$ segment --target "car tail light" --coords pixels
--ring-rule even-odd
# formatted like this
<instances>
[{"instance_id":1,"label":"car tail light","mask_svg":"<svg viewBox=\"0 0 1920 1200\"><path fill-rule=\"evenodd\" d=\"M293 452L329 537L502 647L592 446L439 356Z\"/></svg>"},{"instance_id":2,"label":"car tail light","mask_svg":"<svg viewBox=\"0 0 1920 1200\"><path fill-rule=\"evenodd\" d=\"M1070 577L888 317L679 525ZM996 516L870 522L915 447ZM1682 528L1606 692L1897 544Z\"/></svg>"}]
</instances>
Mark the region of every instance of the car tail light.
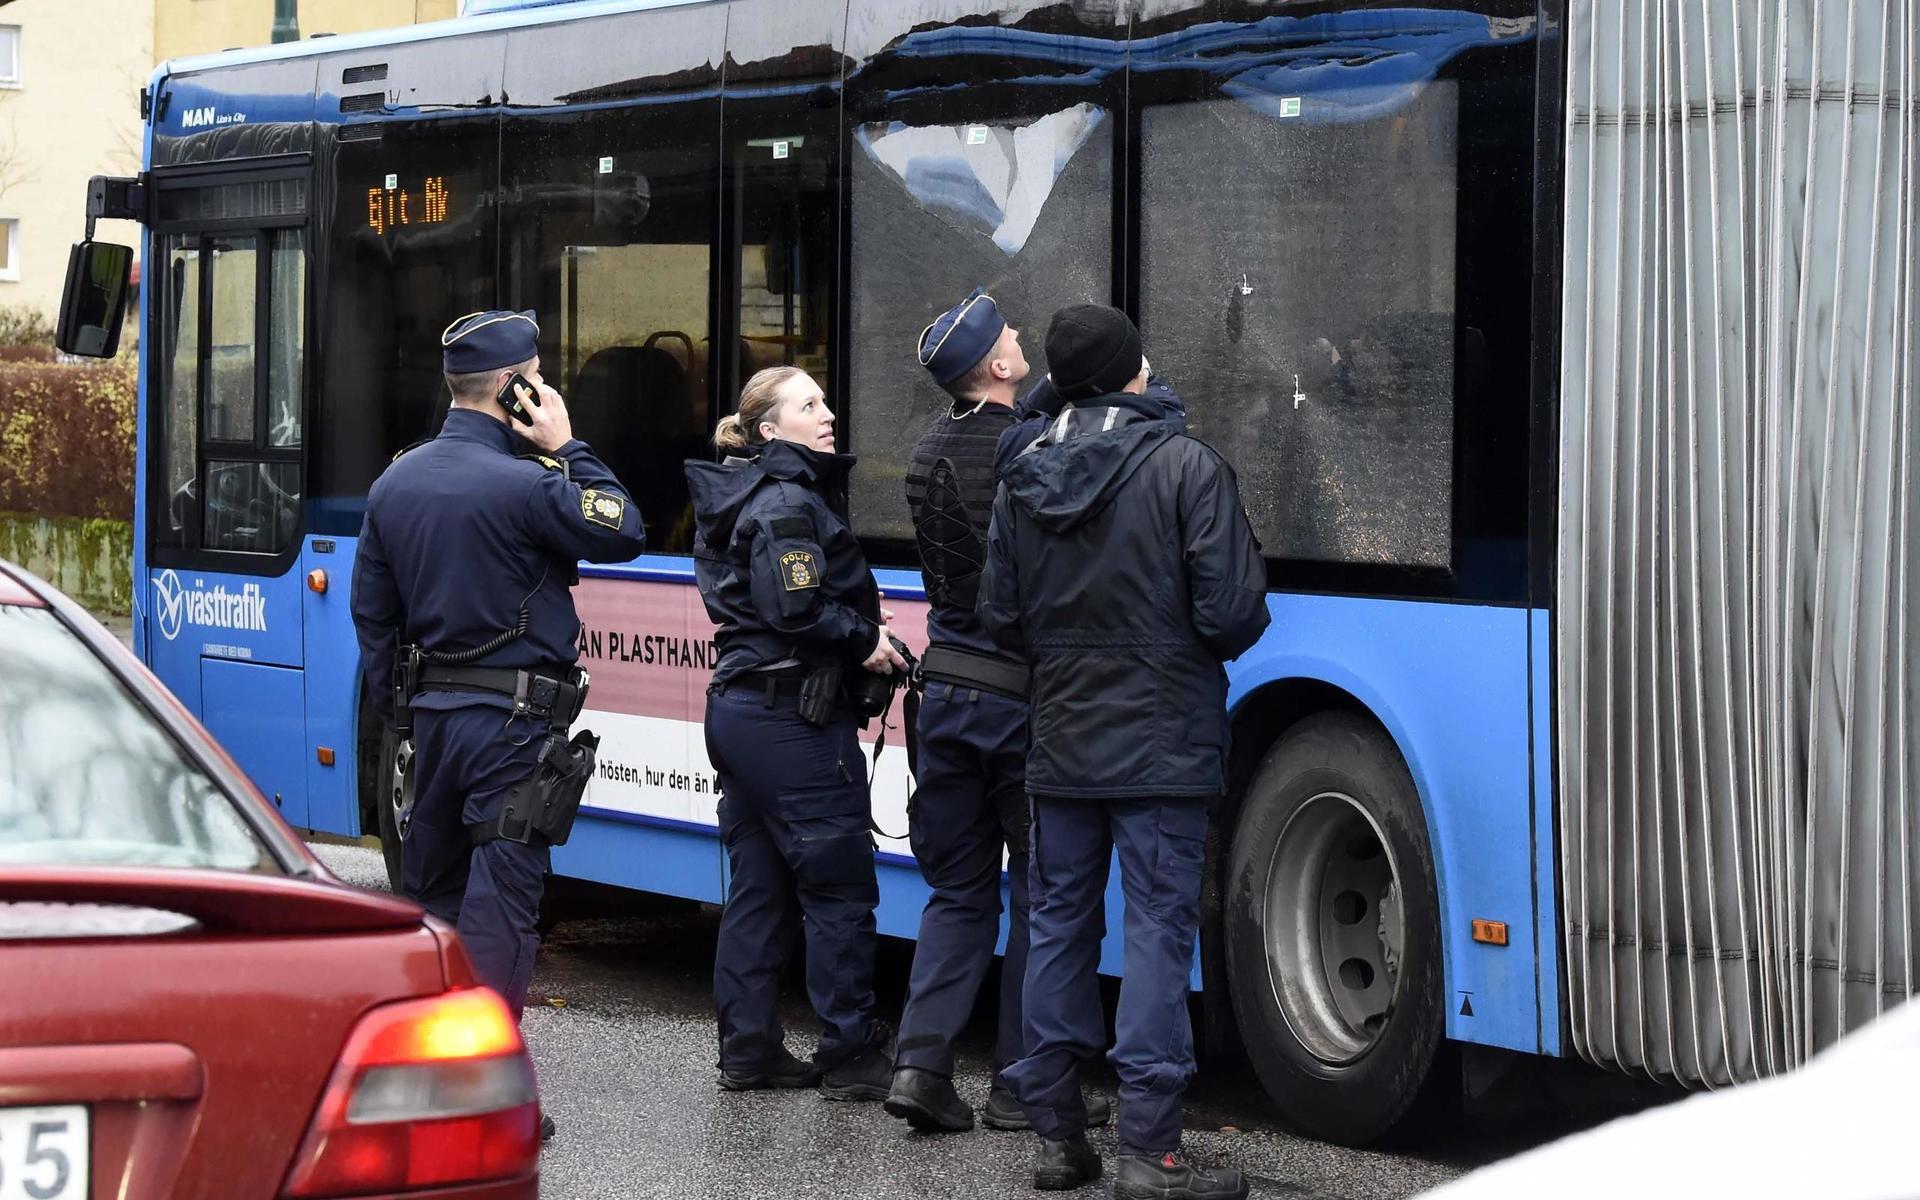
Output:
<instances>
[{"instance_id":1,"label":"car tail light","mask_svg":"<svg viewBox=\"0 0 1920 1200\"><path fill-rule=\"evenodd\" d=\"M379 1007L366 1014L352 1030L287 1180L287 1197L329 1197L438 1187L460 1183L525 1177L537 1167L539 1106L533 1068L514 1020L501 998L490 989L474 988Z\"/></svg>"}]
</instances>

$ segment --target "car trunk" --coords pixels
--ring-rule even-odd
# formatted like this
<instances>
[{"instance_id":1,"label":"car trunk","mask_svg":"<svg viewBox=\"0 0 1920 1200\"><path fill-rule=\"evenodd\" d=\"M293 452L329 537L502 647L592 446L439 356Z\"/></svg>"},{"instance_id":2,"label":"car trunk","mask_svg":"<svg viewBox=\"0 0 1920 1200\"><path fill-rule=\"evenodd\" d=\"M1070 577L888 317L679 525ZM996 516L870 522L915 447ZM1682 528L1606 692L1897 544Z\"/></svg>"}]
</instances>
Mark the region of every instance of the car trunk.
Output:
<instances>
[{"instance_id":1,"label":"car trunk","mask_svg":"<svg viewBox=\"0 0 1920 1200\"><path fill-rule=\"evenodd\" d=\"M212 871L0 868L0 1138L0 1163L45 1190L67 1180L51 1197L271 1196L277 1193L348 1033L361 1013L383 1002L438 993L448 986L442 944L410 902L321 882ZM83 1171L90 1186L75 1191Z\"/></svg>"}]
</instances>

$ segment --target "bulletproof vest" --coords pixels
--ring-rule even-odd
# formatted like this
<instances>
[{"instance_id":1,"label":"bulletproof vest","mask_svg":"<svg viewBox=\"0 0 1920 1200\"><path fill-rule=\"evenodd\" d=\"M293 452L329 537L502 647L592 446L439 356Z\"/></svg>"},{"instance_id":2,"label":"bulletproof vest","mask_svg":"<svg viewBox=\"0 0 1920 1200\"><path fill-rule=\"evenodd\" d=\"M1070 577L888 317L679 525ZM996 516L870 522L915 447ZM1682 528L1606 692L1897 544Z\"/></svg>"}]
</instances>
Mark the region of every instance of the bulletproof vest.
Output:
<instances>
[{"instance_id":1,"label":"bulletproof vest","mask_svg":"<svg viewBox=\"0 0 1920 1200\"><path fill-rule=\"evenodd\" d=\"M972 609L977 597L995 491L994 461L999 437L1012 421L1012 411L1002 406L985 406L966 417L943 416L929 430L912 453L905 479L928 598L933 605Z\"/></svg>"}]
</instances>

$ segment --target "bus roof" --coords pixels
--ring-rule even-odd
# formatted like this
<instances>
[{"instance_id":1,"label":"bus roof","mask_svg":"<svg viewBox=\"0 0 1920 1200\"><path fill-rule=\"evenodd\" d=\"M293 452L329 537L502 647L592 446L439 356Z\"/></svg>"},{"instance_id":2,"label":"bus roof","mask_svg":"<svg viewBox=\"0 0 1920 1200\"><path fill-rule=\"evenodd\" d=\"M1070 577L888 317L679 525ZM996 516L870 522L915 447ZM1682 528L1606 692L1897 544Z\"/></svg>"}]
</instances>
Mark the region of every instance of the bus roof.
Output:
<instances>
[{"instance_id":1,"label":"bus roof","mask_svg":"<svg viewBox=\"0 0 1920 1200\"><path fill-rule=\"evenodd\" d=\"M401 45L472 33L534 26L620 13L726 2L722 0L493 0L470 15L415 25L226 51L171 60L161 64L154 73L154 79L221 68L334 54L341 51Z\"/></svg>"}]
</instances>

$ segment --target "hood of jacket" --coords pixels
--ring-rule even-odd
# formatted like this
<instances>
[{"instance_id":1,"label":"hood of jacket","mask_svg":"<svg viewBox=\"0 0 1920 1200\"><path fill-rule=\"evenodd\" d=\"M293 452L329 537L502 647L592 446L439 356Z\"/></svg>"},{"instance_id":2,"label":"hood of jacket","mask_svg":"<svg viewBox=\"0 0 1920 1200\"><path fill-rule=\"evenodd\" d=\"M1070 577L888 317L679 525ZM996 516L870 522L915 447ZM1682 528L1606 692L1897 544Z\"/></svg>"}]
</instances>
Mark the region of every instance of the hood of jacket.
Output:
<instances>
[{"instance_id":1,"label":"hood of jacket","mask_svg":"<svg viewBox=\"0 0 1920 1200\"><path fill-rule=\"evenodd\" d=\"M1101 511L1142 464L1168 440L1182 432L1181 422L1160 415L1164 410L1136 396L1120 393L1077 403L1065 409L1064 422L1057 420L1038 441L1012 461L1001 476L1011 501L1045 529L1056 532L1068 531Z\"/></svg>"},{"instance_id":2,"label":"hood of jacket","mask_svg":"<svg viewBox=\"0 0 1920 1200\"><path fill-rule=\"evenodd\" d=\"M789 441L775 440L752 451L750 456L733 455L718 463L691 459L684 463L700 542L716 550L726 547L749 499L762 482L769 479L792 482L828 492L844 488L848 474L857 460L855 456L821 452Z\"/></svg>"}]
</instances>

